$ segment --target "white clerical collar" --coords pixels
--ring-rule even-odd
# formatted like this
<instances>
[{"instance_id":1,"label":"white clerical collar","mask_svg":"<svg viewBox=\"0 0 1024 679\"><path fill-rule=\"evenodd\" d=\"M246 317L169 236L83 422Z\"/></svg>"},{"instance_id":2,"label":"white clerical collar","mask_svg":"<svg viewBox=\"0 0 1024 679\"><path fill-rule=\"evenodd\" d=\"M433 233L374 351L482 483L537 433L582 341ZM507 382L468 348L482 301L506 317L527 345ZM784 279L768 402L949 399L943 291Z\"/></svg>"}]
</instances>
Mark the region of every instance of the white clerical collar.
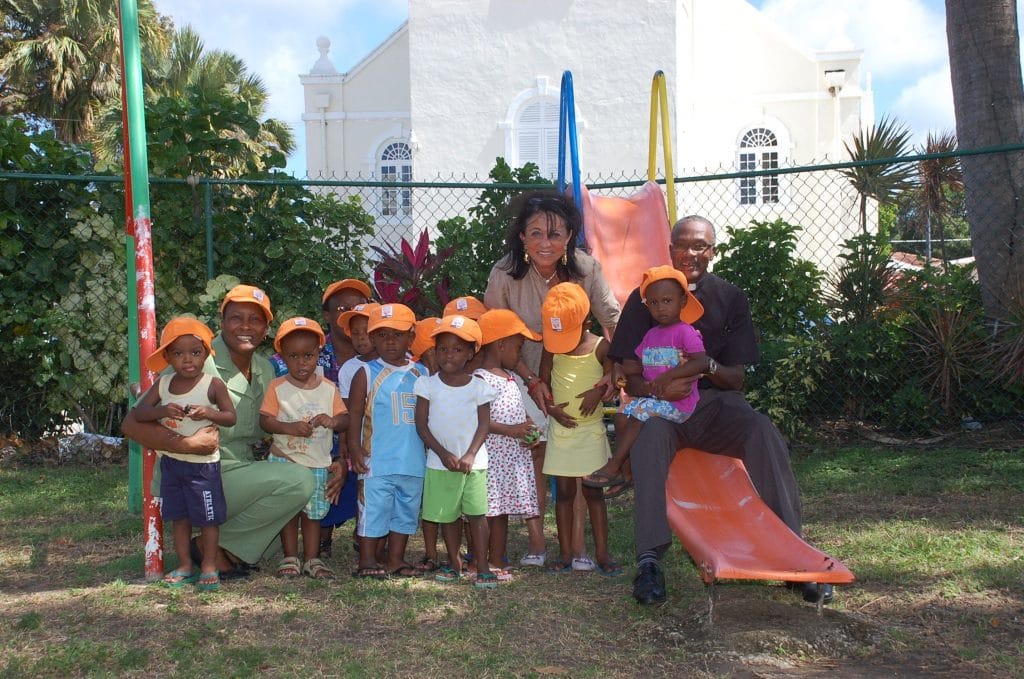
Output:
<instances>
[{"instance_id":1,"label":"white clerical collar","mask_svg":"<svg viewBox=\"0 0 1024 679\"><path fill-rule=\"evenodd\" d=\"M695 291L697 288L697 284L695 283L688 283L688 289L691 291Z\"/></svg>"}]
</instances>

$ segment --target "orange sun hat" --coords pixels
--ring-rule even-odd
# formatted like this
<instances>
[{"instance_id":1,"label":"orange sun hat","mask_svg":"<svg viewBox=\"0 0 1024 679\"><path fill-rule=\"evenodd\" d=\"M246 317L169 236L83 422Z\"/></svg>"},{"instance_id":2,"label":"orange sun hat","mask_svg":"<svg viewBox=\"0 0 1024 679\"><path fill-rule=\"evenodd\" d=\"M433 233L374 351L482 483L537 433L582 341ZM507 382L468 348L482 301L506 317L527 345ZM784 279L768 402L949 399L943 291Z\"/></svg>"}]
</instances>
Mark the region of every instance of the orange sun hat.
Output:
<instances>
[{"instance_id":1,"label":"orange sun hat","mask_svg":"<svg viewBox=\"0 0 1024 679\"><path fill-rule=\"evenodd\" d=\"M371 310L368 322L368 333L378 329L391 328L403 331L411 330L416 322L415 314L408 306L397 303L389 303L380 305Z\"/></svg>"},{"instance_id":2,"label":"orange sun hat","mask_svg":"<svg viewBox=\"0 0 1024 679\"><path fill-rule=\"evenodd\" d=\"M686 296L686 302L680 313L680 321L691 324L698 320L704 314L704 309L701 303L691 292L685 275L670 265L663 265L650 268L644 272L640 288L641 297L646 301L646 290L653 283L660 280L674 280L680 284Z\"/></svg>"},{"instance_id":3,"label":"orange sun hat","mask_svg":"<svg viewBox=\"0 0 1024 679\"><path fill-rule=\"evenodd\" d=\"M281 345L284 338L291 333L298 331L306 331L311 332L318 337L319 344L319 348L323 347L326 341L325 335L321 327L317 321L304 317L294 317L288 319L282 323L276 334L274 342L274 347L277 352L281 352Z\"/></svg>"},{"instance_id":4,"label":"orange sun hat","mask_svg":"<svg viewBox=\"0 0 1024 679\"><path fill-rule=\"evenodd\" d=\"M214 335L211 329L199 320L191 317L174 317L166 324L161 334L160 344L155 351L146 358L145 365L151 372L158 373L165 369L169 364L164 355L166 349L181 337L191 335L200 340L210 355L215 355L211 343Z\"/></svg>"},{"instance_id":5,"label":"orange sun hat","mask_svg":"<svg viewBox=\"0 0 1024 679\"><path fill-rule=\"evenodd\" d=\"M419 360L424 353L434 346L433 333L434 329L441 323L441 319L437 317L427 317L417 321L415 327L415 336L410 348L413 360Z\"/></svg>"},{"instance_id":6,"label":"orange sun hat","mask_svg":"<svg viewBox=\"0 0 1024 679\"><path fill-rule=\"evenodd\" d=\"M513 311L506 309L491 309L482 315L478 321L482 335L481 344L486 345L504 338L519 334L532 341L540 341L542 336L530 330L518 315Z\"/></svg>"},{"instance_id":7,"label":"orange sun hat","mask_svg":"<svg viewBox=\"0 0 1024 679\"><path fill-rule=\"evenodd\" d=\"M351 337L351 329L350 331L351 320L355 317L360 316L368 318L375 307L381 306L377 303L373 302L357 305L348 311L342 313L338 318L336 323L346 336Z\"/></svg>"},{"instance_id":8,"label":"orange sun hat","mask_svg":"<svg viewBox=\"0 0 1024 679\"><path fill-rule=\"evenodd\" d=\"M265 291L260 288L249 285L237 285L227 292L220 307L221 314L223 314L224 310L229 302L249 303L253 303L259 306L263 311L267 321L269 323L274 319L271 309L271 302L269 297Z\"/></svg>"},{"instance_id":9,"label":"orange sun hat","mask_svg":"<svg viewBox=\"0 0 1024 679\"><path fill-rule=\"evenodd\" d=\"M461 315L473 320L478 320L488 309L481 301L474 297L470 296L463 296L454 299L447 303L443 310L442 317L452 315Z\"/></svg>"},{"instance_id":10,"label":"orange sun hat","mask_svg":"<svg viewBox=\"0 0 1024 679\"><path fill-rule=\"evenodd\" d=\"M544 348L552 354L566 354L580 344L583 329L590 311L590 302L583 288L574 283L567 282L558 284L549 290L542 306L542 331Z\"/></svg>"},{"instance_id":11,"label":"orange sun hat","mask_svg":"<svg viewBox=\"0 0 1024 679\"><path fill-rule=\"evenodd\" d=\"M371 290L368 284L361 280L352 278L336 281L330 284L325 290L322 297L322 303L325 304L329 298L338 292L344 289L350 289L359 293L368 300L372 297Z\"/></svg>"},{"instance_id":12,"label":"orange sun hat","mask_svg":"<svg viewBox=\"0 0 1024 679\"><path fill-rule=\"evenodd\" d=\"M439 324L435 327L431 333L431 337L436 338L437 335L445 333L453 334L465 341L473 343L474 347L474 351L478 351L482 343L481 329L478 323L474 320L466 316L458 315L443 316Z\"/></svg>"}]
</instances>

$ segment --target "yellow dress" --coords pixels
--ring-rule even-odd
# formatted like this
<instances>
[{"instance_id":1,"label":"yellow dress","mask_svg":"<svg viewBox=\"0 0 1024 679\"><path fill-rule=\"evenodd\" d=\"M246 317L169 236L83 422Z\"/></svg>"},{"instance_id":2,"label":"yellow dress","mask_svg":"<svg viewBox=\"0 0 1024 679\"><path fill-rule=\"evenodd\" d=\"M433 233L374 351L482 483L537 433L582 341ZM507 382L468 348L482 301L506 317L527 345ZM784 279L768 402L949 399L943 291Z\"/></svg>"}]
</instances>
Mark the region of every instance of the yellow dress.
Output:
<instances>
[{"instance_id":1,"label":"yellow dress","mask_svg":"<svg viewBox=\"0 0 1024 679\"><path fill-rule=\"evenodd\" d=\"M565 428L549 417L550 426L543 470L544 474L567 477L582 477L603 466L610 456L610 448L600 405L590 416L585 417L579 412L582 401L577 395L591 388L602 378L604 371L595 354L599 343L595 343L594 350L587 354L577 356L562 354L554 354L551 381L552 393L555 403L569 402L566 412L578 420L575 428Z\"/></svg>"}]
</instances>

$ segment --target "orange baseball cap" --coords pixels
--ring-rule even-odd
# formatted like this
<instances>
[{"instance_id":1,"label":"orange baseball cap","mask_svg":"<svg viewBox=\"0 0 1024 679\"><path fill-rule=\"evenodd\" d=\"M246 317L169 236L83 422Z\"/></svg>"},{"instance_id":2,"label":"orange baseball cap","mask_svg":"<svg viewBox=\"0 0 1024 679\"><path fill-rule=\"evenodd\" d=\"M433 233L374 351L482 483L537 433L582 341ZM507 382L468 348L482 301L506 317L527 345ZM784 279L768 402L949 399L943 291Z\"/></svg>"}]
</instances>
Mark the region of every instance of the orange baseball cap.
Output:
<instances>
[{"instance_id":1,"label":"orange baseball cap","mask_svg":"<svg viewBox=\"0 0 1024 679\"><path fill-rule=\"evenodd\" d=\"M325 335L321 327L317 321L304 317L293 317L283 322L277 332L274 342L274 349L280 353L282 340L288 335L297 331L306 331L314 333L318 337L319 347L323 347L326 340Z\"/></svg>"},{"instance_id":2,"label":"orange baseball cap","mask_svg":"<svg viewBox=\"0 0 1024 679\"><path fill-rule=\"evenodd\" d=\"M574 349L580 342L584 325L590 311L590 302L583 288L574 283L567 282L558 284L549 290L542 306L542 327L544 348L554 354L564 354Z\"/></svg>"},{"instance_id":3,"label":"orange baseball cap","mask_svg":"<svg viewBox=\"0 0 1024 679\"><path fill-rule=\"evenodd\" d=\"M690 291L687 279L683 273L668 264L651 268L644 272L640 288L641 297L646 301L646 290L653 283L659 280L674 280L680 284L686 296L686 303L680 313L680 320L691 325L703 315L704 309L701 303Z\"/></svg>"},{"instance_id":4,"label":"orange baseball cap","mask_svg":"<svg viewBox=\"0 0 1024 679\"><path fill-rule=\"evenodd\" d=\"M165 350L175 341L181 337L191 335L201 340L205 348L211 355L215 354L211 345L214 334L210 328L197 319L189 317L175 317L168 322L161 333L160 344L155 351L146 358L145 365L151 372L158 373L165 369L169 364L164 355Z\"/></svg>"},{"instance_id":5,"label":"orange baseball cap","mask_svg":"<svg viewBox=\"0 0 1024 679\"><path fill-rule=\"evenodd\" d=\"M532 341L540 341L542 337L528 328L519 316L513 311L506 309L492 309L483 314L478 321L482 335L482 344L486 345L501 339L518 334Z\"/></svg>"},{"instance_id":6,"label":"orange baseball cap","mask_svg":"<svg viewBox=\"0 0 1024 679\"><path fill-rule=\"evenodd\" d=\"M443 310L442 316L456 315L461 315L473 320L478 320L488 309L481 301L471 296L463 296L454 299L446 304Z\"/></svg>"},{"instance_id":7,"label":"orange baseball cap","mask_svg":"<svg viewBox=\"0 0 1024 679\"><path fill-rule=\"evenodd\" d=\"M223 314L225 308L229 302L250 303L254 303L261 307L266 317L267 322L270 323L273 319L270 299L266 292L257 287L248 285L238 285L227 292L220 307L221 314Z\"/></svg>"},{"instance_id":8,"label":"orange baseball cap","mask_svg":"<svg viewBox=\"0 0 1024 679\"><path fill-rule=\"evenodd\" d=\"M359 293L368 300L372 297L370 288L368 284L358 279L344 279L331 283L325 290L322 297L322 303L326 303L329 298L339 291L345 289L350 289Z\"/></svg>"},{"instance_id":9,"label":"orange baseball cap","mask_svg":"<svg viewBox=\"0 0 1024 679\"><path fill-rule=\"evenodd\" d=\"M443 316L439 324L435 327L431 333L431 337L436 338L437 334L450 333L455 335L461 339L474 344L474 351L478 351L482 343L481 329L478 323L474 320L466 316L460 315Z\"/></svg>"},{"instance_id":10,"label":"orange baseball cap","mask_svg":"<svg viewBox=\"0 0 1024 679\"><path fill-rule=\"evenodd\" d=\"M416 322L415 314L408 306L397 303L381 304L370 311L368 323L368 331L372 332L377 329L392 328L402 331L407 331L413 328Z\"/></svg>"},{"instance_id":11,"label":"orange baseball cap","mask_svg":"<svg viewBox=\"0 0 1024 679\"><path fill-rule=\"evenodd\" d=\"M359 316L369 318L370 314L374 308L380 305L374 302L357 305L348 311L342 313L338 318L336 322L338 326L347 336L351 337L350 325L352 318Z\"/></svg>"},{"instance_id":12,"label":"orange baseball cap","mask_svg":"<svg viewBox=\"0 0 1024 679\"><path fill-rule=\"evenodd\" d=\"M432 332L441 323L441 319L437 317L427 317L416 322L415 331L415 336L410 348L414 360L418 360L429 349L434 346Z\"/></svg>"}]
</instances>

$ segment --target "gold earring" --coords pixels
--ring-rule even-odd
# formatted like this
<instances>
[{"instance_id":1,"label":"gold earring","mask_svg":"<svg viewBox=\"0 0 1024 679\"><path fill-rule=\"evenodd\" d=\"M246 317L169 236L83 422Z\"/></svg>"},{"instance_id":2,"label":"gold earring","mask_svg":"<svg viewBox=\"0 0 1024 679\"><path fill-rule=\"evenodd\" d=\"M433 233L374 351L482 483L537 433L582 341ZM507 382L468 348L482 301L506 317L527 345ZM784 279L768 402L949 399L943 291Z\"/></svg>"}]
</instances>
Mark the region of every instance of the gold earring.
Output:
<instances>
[{"instance_id":1,"label":"gold earring","mask_svg":"<svg viewBox=\"0 0 1024 679\"><path fill-rule=\"evenodd\" d=\"M530 260L528 253L524 251L523 257L523 261L528 264L529 264Z\"/></svg>"},{"instance_id":2,"label":"gold earring","mask_svg":"<svg viewBox=\"0 0 1024 679\"><path fill-rule=\"evenodd\" d=\"M561 261L563 265L563 266L567 266L568 259L567 256L567 252L568 251L564 252Z\"/></svg>"}]
</instances>

